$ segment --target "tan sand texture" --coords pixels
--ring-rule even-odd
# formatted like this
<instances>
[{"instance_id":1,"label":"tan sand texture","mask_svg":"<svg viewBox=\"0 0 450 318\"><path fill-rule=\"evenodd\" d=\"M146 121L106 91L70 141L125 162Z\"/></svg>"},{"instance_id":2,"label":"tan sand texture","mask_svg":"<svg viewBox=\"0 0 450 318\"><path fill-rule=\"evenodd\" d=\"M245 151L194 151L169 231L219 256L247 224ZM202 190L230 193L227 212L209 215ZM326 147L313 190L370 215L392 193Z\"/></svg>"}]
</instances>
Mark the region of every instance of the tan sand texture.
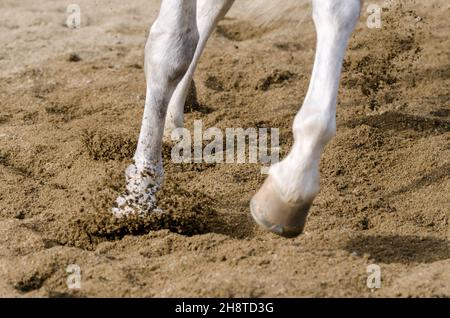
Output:
<instances>
[{"instance_id":1,"label":"tan sand texture","mask_svg":"<svg viewBox=\"0 0 450 318\"><path fill-rule=\"evenodd\" d=\"M148 30L158 11L158 1L100 1L76 0L81 9L81 28L65 28L67 2L58 1L4 0L0 2L0 296L30 297L157 296L223 296L227 297L336 296L376 297L387 296L450 296L450 201L449 12L448 1L396 1L384 11L382 29L368 29L365 23L368 15L364 10L345 59L337 111L337 135L326 148L321 164L321 192L311 208L304 235L294 239L283 239L260 230L250 218L249 201L264 180L258 164L173 164L170 160L170 144L164 147L166 182L159 196L160 206L169 214L119 222L108 212L124 183L123 171L130 162L136 144L145 97L143 50ZM299 12L299 19L283 19L259 27L251 20L242 20L238 3L214 32L201 59L195 78L198 99L186 115L186 127L192 129L194 120L201 119L205 127L279 127L282 157L292 142L291 124L307 89L314 55L315 35L309 12ZM366 286L367 268L371 263L381 266L381 288L372 290ZM69 289L66 283L70 263L81 268L81 289Z\"/></svg>"}]
</instances>

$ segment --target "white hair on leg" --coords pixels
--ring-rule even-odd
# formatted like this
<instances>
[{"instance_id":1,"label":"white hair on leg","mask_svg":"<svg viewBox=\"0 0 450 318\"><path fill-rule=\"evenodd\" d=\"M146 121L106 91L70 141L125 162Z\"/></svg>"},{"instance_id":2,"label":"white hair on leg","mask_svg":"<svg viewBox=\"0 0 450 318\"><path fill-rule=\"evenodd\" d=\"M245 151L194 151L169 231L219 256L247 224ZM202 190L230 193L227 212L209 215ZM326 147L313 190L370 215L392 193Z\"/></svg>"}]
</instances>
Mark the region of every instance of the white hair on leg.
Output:
<instances>
[{"instance_id":1,"label":"white hair on leg","mask_svg":"<svg viewBox=\"0 0 450 318\"><path fill-rule=\"evenodd\" d=\"M270 231L288 237L294 237L302 233L310 206L319 190L319 162L325 146L335 134L336 128L336 101L343 60L348 41L358 20L361 7L361 0L313 0L313 18L317 33L317 47L313 70L309 88L302 106L295 118L293 127L294 143L289 154L280 162L270 168L269 175L262 187L252 199L251 204L251 211L254 218L261 226Z\"/></svg>"},{"instance_id":2,"label":"white hair on leg","mask_svg":"<svg viewBox=\"0 0 450 318\"><path fill-rule=\"evenodd\" d=\"M134 163L126 169L126 192L116 200L118 206L111 211L117 216L132 214L143 214L157 210L155 194L158 190L163 178L162 153L162 141L165 118L169 101L176 86L186 72L192 60L198 40L198 33L196 25L196 0L163 0L158 17L152 26L145 49L145 68L147 87L145 106L137 148L134 157Z\"/></svg>"},{"instance_id":3,"label":"white hair on leg","mask_svg":"<svg viewBox=\"0 0 450 318\"><path fill-rule=\"evenodd\" d=\"M201 55L209 37L215 27L219 21L226 13L230 8L234 1L235 0L197 0L197 12L196 16L199 39L194 56L188 70L176 88L169 103L164 131L165 138L169 140L172 132L175 128L182 128L184 119L184 106L195 70Z\"/></svg>"}]
</instances>

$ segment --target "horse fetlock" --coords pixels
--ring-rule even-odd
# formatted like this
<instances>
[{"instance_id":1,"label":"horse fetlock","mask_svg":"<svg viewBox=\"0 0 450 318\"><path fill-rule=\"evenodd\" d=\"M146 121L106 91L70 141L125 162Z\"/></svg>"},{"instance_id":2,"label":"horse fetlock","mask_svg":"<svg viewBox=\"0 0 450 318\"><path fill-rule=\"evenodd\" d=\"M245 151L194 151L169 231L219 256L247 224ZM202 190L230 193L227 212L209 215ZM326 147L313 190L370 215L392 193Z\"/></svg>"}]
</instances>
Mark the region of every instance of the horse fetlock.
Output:
<instances>
[{"instance_id":1,"label":"horse fetlock","mask_svg":"<svg viewBox=\"0 0 450 318\"><path fill-rule=\"evenodd\" d=\"M143 215L152 212L158 212L161 210L157 207L156 194L160 187L163 179L162 169L157 166L153 167L139 168L134 163L127 168L125 173L126 181L126 189L122 195L117 198L116 205L112 210L114 214L118 217L132 214L137 215Z\"/></svg>"}]
</instances>

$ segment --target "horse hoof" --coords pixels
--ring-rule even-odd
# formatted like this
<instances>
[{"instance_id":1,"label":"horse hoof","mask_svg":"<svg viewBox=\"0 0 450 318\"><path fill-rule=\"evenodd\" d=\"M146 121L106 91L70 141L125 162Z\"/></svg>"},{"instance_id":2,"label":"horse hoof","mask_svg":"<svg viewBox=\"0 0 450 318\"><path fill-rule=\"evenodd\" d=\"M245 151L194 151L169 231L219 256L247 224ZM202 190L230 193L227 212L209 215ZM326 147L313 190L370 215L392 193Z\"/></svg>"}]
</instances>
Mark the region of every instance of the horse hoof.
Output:
<instances>
[{"instance_id":1,"label":"horse hoof","mask_svg":"<svg viewBox=\"0 0 450 318\"><path fill-rule=\"evenodd\" d=\"M303 231L307 215L313 200L300 202L285 202L282 198L275 186L274 180L269 176L265 181L259 191L252 197L250 204L250 208L252 216L256 223L266 230L287 238L294 238L301 234Z\"/></svg>"}]
</instances>

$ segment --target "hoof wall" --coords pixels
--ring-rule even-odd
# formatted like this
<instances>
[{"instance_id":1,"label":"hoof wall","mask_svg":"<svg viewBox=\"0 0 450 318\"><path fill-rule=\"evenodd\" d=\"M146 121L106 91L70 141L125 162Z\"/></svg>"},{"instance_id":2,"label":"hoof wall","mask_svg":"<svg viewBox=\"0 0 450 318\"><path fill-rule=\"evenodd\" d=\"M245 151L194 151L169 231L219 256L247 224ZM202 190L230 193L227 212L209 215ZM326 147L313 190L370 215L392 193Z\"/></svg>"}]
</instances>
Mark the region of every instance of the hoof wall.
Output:
<instances>
[{"instance_id":1,"label":"hoof wall","mask_svg":"<svg viewBox=\"0 0 450 318\"><path fill-rule=\"evenodd\" d=\"M311 205L312 201L298 202L292 203L283 201L280 195L275 187L274 182L269 175L260 190L255 194L250 203L251 214L256 223L266 230L286 238L294 238L300 235L303 231L309 209Z\"/></svg>"}]
</instances>

